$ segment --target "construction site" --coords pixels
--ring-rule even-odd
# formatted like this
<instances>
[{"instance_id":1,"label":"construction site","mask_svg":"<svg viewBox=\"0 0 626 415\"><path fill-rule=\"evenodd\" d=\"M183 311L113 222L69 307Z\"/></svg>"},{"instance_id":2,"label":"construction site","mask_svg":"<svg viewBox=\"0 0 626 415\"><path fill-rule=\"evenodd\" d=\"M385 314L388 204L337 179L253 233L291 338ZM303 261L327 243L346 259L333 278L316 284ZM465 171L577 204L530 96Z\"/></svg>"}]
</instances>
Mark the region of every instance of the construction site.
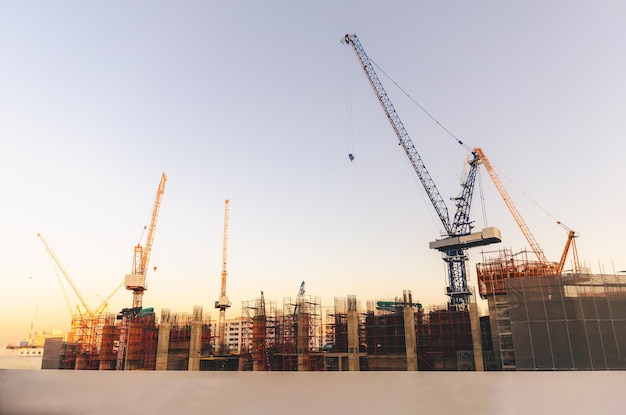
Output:
<instances>
[{"instance_id":1,"label":"construction site","mask_svg":"<svg viewBox=\"0 0 626 415\"><path fill-rule=\"evenodd\" d=\"M133 267L122 283L95 309L89 307L43 236L39 236L52 260L82 303L75 310L67 303L72 315L71 330L66 339L47 339L42 362L42 369L91 370L140 370L293 372L374 371L558 371L626 369L626 278L615 274L594 275L580 264L575 241L576 233L559 222L568 235L559 261L547 259L482 148L471 148L459 196L453 199L456 211L452 216L404 127L356 35L345 34L344 42L355 54L444 229L443 237L430 243L430 248L440 252L446 268L446 305L424 307L408 288L394 298L360 299L353 295L335 297L332 305L322 304L321 298L308 293L303 280L296 298L266 299L262 291L258 298L242 301L236 318L226 320L226 312L232 305L227 295L229 200L225 200L221 290L214 306L216 319L199 304L189 313L161 309L158 317L153 307L143 307L143 295L147 288L147 271L162 198L167 178L164 173L159 184L145 242L133 247ZM477 171L481 165L485 168L530 247L517 252L507 249L482 251L482 260L475 265L479 296L488 304L488 314L480 316L475 291L468 283L468 249L502 243L500 230L493 226L474 232L470 212ZM107 309L107 302L122 286L132 293L132 306L111 314ZM569 256L573 264L572 270L563 270Z\"/></svg>"}]
</instances>

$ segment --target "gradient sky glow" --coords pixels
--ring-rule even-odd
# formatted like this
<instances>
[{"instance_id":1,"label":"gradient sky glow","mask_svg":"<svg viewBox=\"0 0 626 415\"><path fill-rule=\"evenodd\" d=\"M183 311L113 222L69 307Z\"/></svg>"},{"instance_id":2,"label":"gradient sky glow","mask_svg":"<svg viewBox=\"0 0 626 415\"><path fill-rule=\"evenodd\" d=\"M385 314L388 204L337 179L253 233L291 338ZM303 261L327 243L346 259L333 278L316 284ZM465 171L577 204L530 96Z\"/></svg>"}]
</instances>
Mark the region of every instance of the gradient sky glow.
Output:
<instances>
[{"instance_id":1,"label":"gradient sky glow","mask_svg":"<svg viewBox=\"0 0 626 415\"><path fill-rule=\"evenodd\" d=\"M578 254L596 273L626 270L624 251L626 75L626 3L619 1L389 2L324 0L305 4L291 1L252 2L78 1L4 2L0 7L0 190L0 346L26 337L32 321L36 330L69 329L70 317L51 261L36 234L43 234L90 305L95 306L131 271L133 249L148 222L161 172L168 174L151 259L144 306L187 313L199 304L216 319L220 282L224 199L231 199L227 293L233 305L226 318L238 317L242 302L264 296L281 304L284 297L295 297L302 280L306 281L307 294L321 297L323 306L332 306L333 297L355 294L360 301L398 296L407 288L425 305L445 303L445 269L439 253L427 249L442 227L350 48L339 43L346 31L357 34L369 56L448 129L471 147L482 147L496 168L510 180L504 184L548 257L558 261L567 235L555 219L578 231ZM457 195L465 151L379 73L399 115L444 198ZM484 224L478 188L472 209L477 228L495 225L502 230L503 246L517 251L528 245L484 170L480 174L488 222ZM131 305L132 294L122 289L109 302L112 313ZM480 260L480 250L472 250L469 285L476 286L473 263ZM79 301L68 291L73 305Z\"/></svg>"}]
</instances>

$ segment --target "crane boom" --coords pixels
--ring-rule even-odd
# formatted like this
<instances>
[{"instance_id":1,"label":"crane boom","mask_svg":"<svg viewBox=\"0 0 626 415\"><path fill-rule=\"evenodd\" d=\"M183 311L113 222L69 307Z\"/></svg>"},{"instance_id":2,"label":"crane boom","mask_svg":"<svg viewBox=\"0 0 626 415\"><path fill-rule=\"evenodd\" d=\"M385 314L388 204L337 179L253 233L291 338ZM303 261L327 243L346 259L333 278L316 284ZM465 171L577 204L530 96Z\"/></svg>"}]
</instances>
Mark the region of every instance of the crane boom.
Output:
<instances>
[{"instance_id":1,"label":"crane boom","mask_svg":"<svg viewBox=\"0 0 626 415\"><path fill-rule=\"evenodd\" d=\"M443 225L445 230L449 236L453 236L453 226L451 225L447 207L444 201L417 150L413 144L406 130L374 69L371 61L365 52L360 42L355 34L345 34L344 42L352 47L366 75L398 138L400 143L408 157L437 213Z\"/></svg>"},{"instance_id":2,"label":"crane boom","mask_svg":"<svg viewBox=\"0 0 626 415\"><path fill-rule=\"evenodd\" d=\"M52 249L48 244L45 238L39 232L37 235L45 246L47 252L51 258L57 266L61 271L67 281L70 285L73 290L84 308L85 312L89 315L93 315L93 313L89 306L87 302L73 282L69 275L60 261Z\"/></svg>"},{"instance_id":3,"label":"crane boom","mask_svg":"<svg viewBox=\"0 0 626 415\"><path fill-rule=\"evenodd\" d=\"M137 269L138 273L146 274L152 247L156 225L160 208L161 201L164 191L165 184L167 179L165 173L162 173L160 182L155 199L151 221L148 229L148 233L141 258L139 269Z\"/></svg>"},{"instance_id":4,"label":"crane boom","mask_svg":"<svg viewBox=\"0 0 626 415\"><path fill-rule=\"evenodd\" d=\"M145 245L138 244L134 248L134 252L132 273L125 276L125 285L127 290L133 290L133 308L141 308L143 293L147 288L146 279L147 269L152 248L153 240L157 222L161 201L164 191L165 185L167 178L166 174L162 173L161 179L157 191Z\"/></svg>"},{"instance_id":5,"label":"crane boom","mask_svg":"<svg viewBox=\"0 0 626 415\"><path fill-rule=\"evenodd\" d=\"M94 314L99 315L107 309L108 305L108 301L112 298L114 294L116 294L119 289L124 285L123 281L118 284L110 294L105 298L103 300L96 310L95 309Z\"/></svg>"},{"instance_id":6,"label":"crane boom","mask_svg":"<svg viewBox=\"0 0 626 415\"><path fill-rule=\"evenodd\" d=\"M518 226L541 264L548 266L549 262L540 246L535 239L527 225L500 180L497 173L489 160L484 153L481 148L475 148L474 152L479 156L480 160L485 167L493 182L515 220Z\"/></svg>"}]
</instances>

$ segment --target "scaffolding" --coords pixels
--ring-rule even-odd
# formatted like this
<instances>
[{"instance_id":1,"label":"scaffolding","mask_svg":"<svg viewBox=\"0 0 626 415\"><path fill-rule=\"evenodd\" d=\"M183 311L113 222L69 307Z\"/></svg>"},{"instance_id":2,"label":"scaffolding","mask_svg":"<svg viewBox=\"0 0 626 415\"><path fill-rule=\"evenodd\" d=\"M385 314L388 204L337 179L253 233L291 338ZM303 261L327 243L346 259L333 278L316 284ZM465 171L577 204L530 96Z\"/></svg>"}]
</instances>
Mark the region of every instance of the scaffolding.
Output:
<instances>
[{"instance_id":1,"label":"scaffolding","mask_svg":"<svg viewBox=\"0 0 626 415\"><path fill-rule=\"evenodd\" d=\"M459 370L459 364L458 357L460 352L473 351L471 328L469 312L465 311L451 310L441 308L428 312L428 321L424 328L427 328L427 336L418 336L418 339L424 339L427 341L423 344L418 344L418 357L420 364L420 370Z\"/></svg>"},{"instance_id":2,"label":"scaffolding","mask_svg":"<svg viewBox=\"0 0 626 415\"><path fill-rule=\"evenodd\" d=\"M322 323L321 302L319 297L311 296L299 296L295 301L288 297L283 298L283 312L277 316L276 335L276 352L272 361L272 370L293 371L312 371L323 370L323 360L319 354L322 349Z\"/></svg>"},{"instance_id":3,"label":"scaffolding","mask_svg":"<svg viewBox=\"0 0 626 415\"><path fill-rule=\"evenodd\" d=\"M99 370L115 370L116 366L117 356L120 334L119 327L114 324L114 320L109 322L103 326L99 357Z\"/></svg>"},{"instance_id":4,"label":"scaffolding","mask_svg":"<svg viewBox=\"0 0 626 415\"><path fill-rule=\"evenodd\" d=\"M59 362L59 369L67 370L71 370L80 369L76 367L77 358L80 356L82 346L78 343L72 342L63 342L60 349Z\"/></svg>"},{"instance_id":5,"label":"scaffolding","mask_svg":"<svg viewBox=\"0 0 626 415\"><path fill-rule=\"evenodd\" d=\"M319 297L307 296L300 296L295 302L290 298L283 298L283 310L277 310L275 301L267 301L263 298L252 301L246 301L242 303L242 344L240 358L240 370L269 371L316 371L323 370L324 364L321 354L322 346L322 324L321 303Z\"/></svg>"},{"instance_id":6,"label":"scaffolding","mask_svg":"<svg viewBox=\"0 0 626 415\"><path fill-rule=\"evenodd\" d=\"M276 301L265 301L263 297L252 301L244 301L242 304L242 330L241 337L240 370L249 371L267 371L271 370L271 357L274 353L275 349L276 331Z\"/></svg>"},{"instance_id":7,"label":"scaffolding","mask_svg":"<svg viewBox=\"0 0 626 415\"><path fill-rule=\"evenodd\" d=\"M169 314L170 331L167 362L167 370L189 370L189 365L192 331L192 324L194 320L194 314L184 313ZM201 335L200 356L209 356L215 349L215 337L211 330L211 325L210 314L206 313L201 315Z\"/></svg>"},{"instance_id":8,"label":"scaffolding","mask_svg":"<svg viewBox=\"0 0 626 415\"><path fill-rule=\"evenodd\" d=\"M62 348L59 366L66 369L100 369L155 370L158 366L160 370L231 370L260 371L372 371L423 370L473 370L471 326L469 312L436 307L427 312L420 304L397 298L391 301L368 301L366 309L360 309L354 296L335 299L334 308L322 308L318 297L299 296L296 303L290 298L284 298L281 310L276 308L276 302L259 299L242 303L241 334L241 351L239 356L213 356L215 339L209 318L194 308L194 315L186 313L167 314L162 325L157 325L156 317L151 309L124 315L128 318L118 320L113 316L96 325L100 341L96 353L90 354L77 342L66 342ZM486 320L483 329L488 333L490 323ZM165 337L159 342L159 327Z\"/></svg>"},{"instance_id":9,"label":"scaffolding","mask_svg":"<svg viewBox=\"0 0 626 415\"><path fill-rule=\"evenodd\" d=\"M406 370L406 347L404 317L403 312L393 311L382 311L368 310L365 318L366 336L366 343L365 343L368 359L368 370L374 371L381 370Z\"/></svg>"},{"instance_id":10,"label":"scaffolding","mask_svg":"<svg viewBox=\"0 0 626 415\"><path fill-rule=\"evenodd\" d=\"M482 263L476 264L477 277L479 285L479 291L481 298L486 299L488 295L506 294L505 281L510 278L535 277L540 276L555 275L557 267L555 263L545 263L535 260L529 260L527 250L514 253L509 249L498 250L499 256L488 258L484 254L491 254L494 252L482 252Z\"/></svg>"},{"instance_id":11,"label":"scaffolding","mask_svg":"<svg viewBox=\"0 0 626 415\"><path fill-rule=\"evenodd\" d=\"M355 296L349 296L345 298L334 298L334 307L325 309L324 331L323 360L323 371L349 371L353 364L354 370L367 371L366 343L365 320L365 313L359 312ZM349 360L354 358L354 364ZM350 326L354 324L356 329Z\"/></svg>"},{"instance_id":12,"label":"scaffolding","mask_svg":"<svg viewBox=\"0 0 626 415\"><path fill-rule=\"evenodd\" d=\"M84 315L79 313L72 316L71 329L67 339L60 351L59 362L60 369L88 370L100 370L100 362L103 357L107 358L111 355L107 349L107 344L109 333L108 327L114 325L116 315L108 313L91 316Z\"/></svg>"},{"instance_id":13,"label":"scaffolding","mask_svg":"<svg viewBox=\"0 0 626 415\"><path fill-rule=\"evenodd\" d=\"M335 309L326 311L325 344L323 349L326 357L326 370L396 371L415 370L474 370L473 344L469 311L432 306L430 311L426 311L421 304L412 302L410 292L405 292L403 297L392 300L367 301L366 312L358 312L358 318L350 319L345 299L335 299ZM349 340L350 325L356 325L357 340ZM350 355L352 345L356 345L358 356ZM349 366L349 358L359 359ZM352 308L356 314L356 306Z\"/></svg>"},{"instance_id":14,"label":"scaffolding","mask_svg":"<svg viewBox=\"0 0 626 415\"><path fill-rule=\"evenodd\" d=\"M348 332L347 303L345 298L340 298L334 297L334 308L326 310L325 340L324 343L323 350L329 352L331 351L337 353L348 353Z\"/></svg>"},{"instance_id":15,"label":"scaffolding","mask_svg":"<svg viewBox=\"0 0 626 415\"><path fill-rule=\"evenodd\" d=\"M156 325L156 316L152 309L146 312L141 312L128 323L128 331L126 353L124 370L155 370L156 364L156 354L158 333L158 329Z\"/></svg>"},{"instance_id":16,"label":"scaffolding","mask_svg":"<svg viewBox=\"0 0 626 415\"><path fill-rule=\"evenodd\" d=\"M296 336L296 326L297 322L296 318L293 314L293 304L291 309L283 308L282 312L277 312L276 327L275 348L271 357L270 370L279 371L298 371L297 363Z\"/></svg>"}]
</instances>

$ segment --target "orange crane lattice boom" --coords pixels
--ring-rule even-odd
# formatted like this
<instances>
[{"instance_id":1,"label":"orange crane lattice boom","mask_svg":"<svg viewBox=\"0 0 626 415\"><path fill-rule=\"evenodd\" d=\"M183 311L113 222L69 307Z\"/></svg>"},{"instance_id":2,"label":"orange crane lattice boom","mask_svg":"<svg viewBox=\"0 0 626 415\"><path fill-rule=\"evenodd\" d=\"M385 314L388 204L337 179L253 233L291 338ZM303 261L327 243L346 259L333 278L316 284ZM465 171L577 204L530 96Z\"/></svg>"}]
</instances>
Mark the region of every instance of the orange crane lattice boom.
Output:
<instances>
[{"instance_id":1,"label":"orange crane lattice boom","mask_svg":"<svg viewBox=\"0 0 626 415\"><path fill-rule=\"evenodd\" d=\"M522 232L533 251L539 260L539 262L546 266L550 264L543 251L535 239L509 195L499 178L497 173L489 160L484 153L481 148L475 148L474 151L478 156L480 160L485 167L493 182Z\"/></svg>"},{"instance_id":2,"label":"orange crane lattice boom","mask_svg":"<svg viewBox=\"0 0 626 415\"><path fill-rule=\"evenodd\" d=\"M159 211L167 177L165 173L162 173L153 208L151 221L148 230L146 241L144 247L139 244L134 247L134 253L132 273L125 276L124 284L127 290L133 290L133 308L142 307L142 301L143 293L147 288L146 277L149 260Z\"/></svg>"}]
</instances>

